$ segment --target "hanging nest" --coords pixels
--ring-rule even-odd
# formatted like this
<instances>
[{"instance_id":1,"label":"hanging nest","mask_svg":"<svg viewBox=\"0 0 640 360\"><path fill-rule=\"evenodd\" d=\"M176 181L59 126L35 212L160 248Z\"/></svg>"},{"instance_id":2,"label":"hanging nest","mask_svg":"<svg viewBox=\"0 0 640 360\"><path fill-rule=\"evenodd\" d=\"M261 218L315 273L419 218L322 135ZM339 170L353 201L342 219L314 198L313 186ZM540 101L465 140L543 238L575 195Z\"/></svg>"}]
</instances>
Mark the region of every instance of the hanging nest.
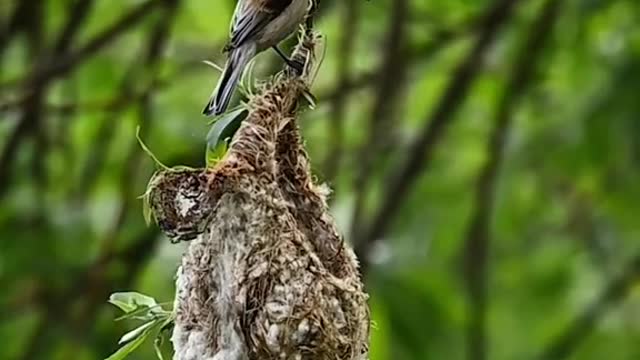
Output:
<instances>
[{"instance_id":1,"label":"hanging nest","mask_svg":"<svg viewBox=\"0 0 640 360\"><path fill-rule=\"evenodd\" d=\"M262 359L368 359L369 312L355 256L339 234L326 205L327 189L314 183L296 121L299 99L307 90L315 60L316 35L308 31L303 36L292 58L305 64L302 76L284 71L263 87L258 95L252 97L248 105L249 114L236 134L225 157L212 168L161 171L152 178L148 195L151 208L159 227L173 240L191 240L177 274L176 317L172 340L177 360L213 359L217 360Z\"/></svg>"}]
</instances>

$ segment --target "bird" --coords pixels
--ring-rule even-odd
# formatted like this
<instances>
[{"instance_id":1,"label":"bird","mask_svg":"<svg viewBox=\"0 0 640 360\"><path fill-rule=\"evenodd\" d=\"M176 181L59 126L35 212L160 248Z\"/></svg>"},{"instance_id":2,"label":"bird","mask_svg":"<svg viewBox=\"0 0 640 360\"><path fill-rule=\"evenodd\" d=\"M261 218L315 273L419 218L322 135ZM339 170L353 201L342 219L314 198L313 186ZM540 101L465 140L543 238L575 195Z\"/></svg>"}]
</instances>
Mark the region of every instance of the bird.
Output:
<instances>
[{"instance_id":1,"label":"bird","mask_svg":"<svg viewBox=\"0 0 640 360\"><path fill-rule=\"evenodd\" d=\"M241 77L246 66L256 55L271 48L289 65L301 73L302 65L290 59L278 48L278 44L290 36L300 25L304 20L310 5L310 0L238 0L231 23L230 32L230 39L222 51L228 54L222 74L203 112L205 116L219 115L225 112L228 106L234 90Z\"/></svg>"}]
</instances>

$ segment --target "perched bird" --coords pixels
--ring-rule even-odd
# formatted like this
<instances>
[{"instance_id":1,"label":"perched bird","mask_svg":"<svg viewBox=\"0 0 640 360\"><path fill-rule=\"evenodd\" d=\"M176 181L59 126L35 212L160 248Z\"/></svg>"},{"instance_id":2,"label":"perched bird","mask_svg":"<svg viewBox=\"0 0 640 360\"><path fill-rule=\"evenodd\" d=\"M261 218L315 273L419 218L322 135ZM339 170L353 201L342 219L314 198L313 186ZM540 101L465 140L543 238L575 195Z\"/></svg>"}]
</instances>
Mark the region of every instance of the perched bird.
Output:
<instances>
[{"instance_id":1,"label":"perched bird","mask_svg":"<svg viewBox=\"0 0 640 360\"><path fill-rule=\"evenodd\" d=\"M290 60L277 46L282 41L291 35L303 21L309 6L309 0L238 0L231 25L230 40L223 50L229 54L221 77L208 103L202 113L206 115L219 115L226 110L234 90L247 64L259 53L269 48L273 48L284 60L287 64L299 70L302 66Z\"/></svg>"}]
</instances>

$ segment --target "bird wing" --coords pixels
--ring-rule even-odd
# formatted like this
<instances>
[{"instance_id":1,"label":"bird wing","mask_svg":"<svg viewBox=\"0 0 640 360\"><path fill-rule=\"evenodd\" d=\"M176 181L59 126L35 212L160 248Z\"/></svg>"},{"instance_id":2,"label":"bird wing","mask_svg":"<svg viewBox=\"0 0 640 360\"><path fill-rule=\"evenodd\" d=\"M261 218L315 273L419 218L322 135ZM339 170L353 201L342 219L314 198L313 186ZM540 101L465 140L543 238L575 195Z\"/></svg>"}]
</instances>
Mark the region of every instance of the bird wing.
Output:
<instances>
[{"instance_id":1,"label":"bird wing","mask_svg":"<svg viewBox=\"0 0 640 360\"><path fill-rule=\"evenodd\" d=\"M264 29L267 24L283 12L293 0L239 0L234 15L231 27L230 41L226 47L227 50L233 49L240 46L260 31Z\"/></svg>"}]
</instances>

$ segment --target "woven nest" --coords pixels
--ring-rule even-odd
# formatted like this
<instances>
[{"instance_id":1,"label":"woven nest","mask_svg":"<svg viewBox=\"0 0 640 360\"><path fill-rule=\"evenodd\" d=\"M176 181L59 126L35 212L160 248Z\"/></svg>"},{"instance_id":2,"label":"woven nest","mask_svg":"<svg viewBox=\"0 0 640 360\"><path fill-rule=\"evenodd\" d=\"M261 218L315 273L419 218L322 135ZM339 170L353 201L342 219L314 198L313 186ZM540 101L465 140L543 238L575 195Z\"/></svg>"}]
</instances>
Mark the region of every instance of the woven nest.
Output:
<instances>
[{"instance_id":1,"label":"woven nest","mask_svg":"<svg viewBox=\"0 0 640 360\"><path fill-rule=\"evenodd\" d=\"M225 158L213 168L165 171L155 175L150 184L149 198L152 210L161 229L172 239L191 240L177 275L176 320L172 339L177 360L213 359L217 360L258 359L368 359L369 313L354 254L338 233L325 201L327 191L314 183L295 119L299 99L305 90L314 60L315 35L308 33L303 37L293 57L306 65L302 76L285 73L279 75L249 101L249 115L238 131Z\"/></svg>"}]
</instances>

